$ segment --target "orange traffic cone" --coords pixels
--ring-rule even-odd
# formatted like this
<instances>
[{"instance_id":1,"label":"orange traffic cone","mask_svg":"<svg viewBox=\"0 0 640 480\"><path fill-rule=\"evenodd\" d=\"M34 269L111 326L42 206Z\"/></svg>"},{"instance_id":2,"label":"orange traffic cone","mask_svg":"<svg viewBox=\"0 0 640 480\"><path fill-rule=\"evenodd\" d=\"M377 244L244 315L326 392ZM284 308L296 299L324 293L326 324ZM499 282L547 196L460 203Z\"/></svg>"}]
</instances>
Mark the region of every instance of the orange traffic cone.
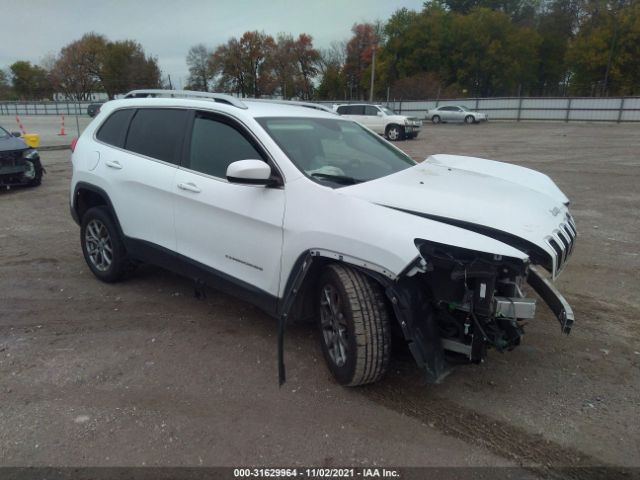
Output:
<instances>
[{"instance_id":1,"label":"orange traffic cone","mask_svg":"<svg viewBox=\"0 0 640 480\"><path fill-rule=\"evenodd\" d=\"M59 136L64 136L66 135L65 131L64 122L64 115L65 114L61 115L61 126Z\"/></svg>"},{"instance_id":2,"label":"orange traffic cone","mask_svg":"<svg viewBox=\"0 0 640 480\"><path fill-rule=\"evenodd\" d=\"M16 116L16 121L20 130L24 136L25 132L26 133L24 126L23 126L21 121L19 117L20 116Z\"/></svg>"}]
</instances>

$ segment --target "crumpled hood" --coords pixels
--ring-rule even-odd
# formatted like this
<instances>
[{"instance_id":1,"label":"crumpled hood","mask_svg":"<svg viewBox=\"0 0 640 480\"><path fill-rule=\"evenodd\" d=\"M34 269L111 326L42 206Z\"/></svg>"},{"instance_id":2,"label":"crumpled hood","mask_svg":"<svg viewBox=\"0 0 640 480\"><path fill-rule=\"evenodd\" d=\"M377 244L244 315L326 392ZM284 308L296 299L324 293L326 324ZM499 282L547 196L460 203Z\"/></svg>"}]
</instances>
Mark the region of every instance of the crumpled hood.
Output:
<instances>
[{"instance_id":1,"label":"crumpled hood","mask_svg":"<svg viewBox=\"0 0 640 480\"><path fill-rule=\"evenodd\" d=\"M553 250L547 241L548 237L566 221L568 199L546 175L523 167L478 158L446 155L434 155L422 163L397 173L368 182L340 189L342 193L365 199L376 204L434 218L448 219L484 227L518 237L536 245L553 256Z\"/></svg>"},{"instance_id":2,"label":"crumpled hood","mask_svg":"<svg viewBox=\"0 0 640 480\"><path fill-rule=\"evenodd\" d=\"M28 148L27 146L21 138L13 137L0 139L0 152L20 150L24 150Z\"/></svg>"}]
</instances>

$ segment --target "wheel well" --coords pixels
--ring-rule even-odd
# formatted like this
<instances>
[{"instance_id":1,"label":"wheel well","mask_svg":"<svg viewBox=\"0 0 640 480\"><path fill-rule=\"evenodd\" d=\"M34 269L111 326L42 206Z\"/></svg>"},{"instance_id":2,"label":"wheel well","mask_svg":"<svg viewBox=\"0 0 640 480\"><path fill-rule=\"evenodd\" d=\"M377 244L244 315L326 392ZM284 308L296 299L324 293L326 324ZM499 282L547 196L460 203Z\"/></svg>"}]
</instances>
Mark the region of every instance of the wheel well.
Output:
<instances>
[{"instance_id":1,"label":"wheel well","mask_svg":"<svg viewBox=\"0 0 640 480\"><path fill-rule=\"evenodd\" d=\"M384 288L385 287L377 274L370 272L363 268L360 268L345 262L337 261L335 259L318 256L314 256L312 264L304 280L300 289L300 293L297 297L291 309L289 316L295 323L309 323L315 321L315 301L314 297L318 287L317 286L318 280L324 268L328 265L334 263L341 264L348 267L357 269L374 280ZM393 311L390 307L390 313L393 317ZM387 301L385 295L385 302Z\"/></svg>"},{"instance_id":2,"label":"wheel well","mask_svg":"<svg viewBox=\"0 0 640 480\"><path fill-rule=\"evenodd\" d=\"M397 127L401 129L402 130L404 130L404 128L403 126L398 124L393 124L393 123L386 126L385 132L387 132L393 127Z\"/></svg>"},{"instance_id":3,"label":"wheel well","mask_svg":"<svg viewBox=\"0 0 640 480\"><path fill-rule=\"evenodd\" d=\"M81 222L86 211L93 207L102 206L108 206L107 200L99 193L87 188L79 188L76 192L74 208Z\"/></svg>"}]
</instances>

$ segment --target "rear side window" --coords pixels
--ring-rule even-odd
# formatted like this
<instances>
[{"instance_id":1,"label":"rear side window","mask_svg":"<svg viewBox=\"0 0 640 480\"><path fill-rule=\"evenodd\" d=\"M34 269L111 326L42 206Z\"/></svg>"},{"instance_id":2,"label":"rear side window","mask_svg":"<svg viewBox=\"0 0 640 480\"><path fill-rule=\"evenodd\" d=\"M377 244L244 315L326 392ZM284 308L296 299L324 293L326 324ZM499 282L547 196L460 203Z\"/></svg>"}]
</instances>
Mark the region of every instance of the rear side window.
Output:
<instances>
[{"instance_id":1,"label":"rear side window","mask_svg":"<svg viewBox=\"0 0 640 480\"><path fill-rule=\"evenodd\" d=\"M221 178L226 178L227 167L232 163L239 160L253 159L264 160L262 156L247 138L238 130L232 126L215 118L205 115L198 115L195 119L192 134L189 159L189 169Z\"/></svg>"},{"instance_id":2,"label":"rear side window","mask_svg":"<svg viewBox=\"0 0 640 480\"><path fill-rule=\"evenodd\" d=\"M132 120L126 142L125 149L156 159L171 163L178 164L182 147L188 111L176 109L160 109L150 108L148 109L139 109Z\"/></svg>"},{"instance_id":3,"label":"rear side window","mask_svg":"<svg viewBox=\"0 0 640 480\"><path fill-rule=\"evenodd\" d=\"M358 105L347 105L343 106L339 106L337 110L339 114L344 115L364 115L364 106Z\"/></svg>"},{"instance_id":4,"label":"rear side window","mask_svg":"<svg viewBox=\"0 0 640 480\"><path fill-rule=\"evenodd\" d=\"M127 131L131 118L135 112L135 109L122 109L112 113L100 128L96 136L99 141L121 148L125 147L124 146Z\"/></svg>"}]
</instances>

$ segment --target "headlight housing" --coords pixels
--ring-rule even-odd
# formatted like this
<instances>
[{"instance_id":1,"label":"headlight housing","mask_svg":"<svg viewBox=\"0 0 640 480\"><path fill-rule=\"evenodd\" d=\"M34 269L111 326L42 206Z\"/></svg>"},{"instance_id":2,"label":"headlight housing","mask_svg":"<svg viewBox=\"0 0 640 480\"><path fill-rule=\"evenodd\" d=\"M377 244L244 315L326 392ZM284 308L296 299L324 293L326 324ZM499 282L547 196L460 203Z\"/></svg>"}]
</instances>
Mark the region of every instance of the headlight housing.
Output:
<instances>
[{"instance_id":1,"label":"headlight housing","mask_svg":"<svg viewBox=\"0 0 640 480\"><path fill-rule=\"evenodd\" d=\"M23 158L30 160L32 160L38 157L38 151L34 149L32 149L25 151L23 154Z\"/></svg>"}]
</instances>

